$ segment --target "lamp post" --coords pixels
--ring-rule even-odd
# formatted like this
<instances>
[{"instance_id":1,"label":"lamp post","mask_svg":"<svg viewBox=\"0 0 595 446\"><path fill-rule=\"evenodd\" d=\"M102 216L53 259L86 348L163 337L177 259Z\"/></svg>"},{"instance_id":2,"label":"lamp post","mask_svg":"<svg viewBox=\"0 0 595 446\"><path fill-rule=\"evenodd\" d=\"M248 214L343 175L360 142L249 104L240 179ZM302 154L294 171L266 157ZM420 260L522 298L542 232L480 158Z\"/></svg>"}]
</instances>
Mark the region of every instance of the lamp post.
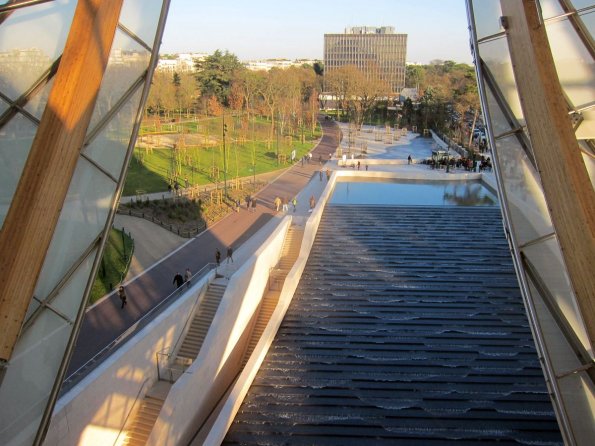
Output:
<instances>
[{"instance_id":1,"label":"lamp post","mask_svg":"<svg viewBox=\"0 0 595 446\"><path fill-rule=\"evenodd\" d=\"M279 166L279 126L277 122L276 135L276 146L277 162L277 166Z\"/></svg>"},{"instance_id":2,"label":"lamp post","mask_svg":"<svg viewBox=\"0 0 595 446\"><path fill-rule=\"evenodd\" d=\"M227 196L227 166L226 145L226 140L227 126L225 123L225 114L223 114L222 117L222 127L223 145L224 167L224 194L226 198Z\"/></svg>"}]
</instances>

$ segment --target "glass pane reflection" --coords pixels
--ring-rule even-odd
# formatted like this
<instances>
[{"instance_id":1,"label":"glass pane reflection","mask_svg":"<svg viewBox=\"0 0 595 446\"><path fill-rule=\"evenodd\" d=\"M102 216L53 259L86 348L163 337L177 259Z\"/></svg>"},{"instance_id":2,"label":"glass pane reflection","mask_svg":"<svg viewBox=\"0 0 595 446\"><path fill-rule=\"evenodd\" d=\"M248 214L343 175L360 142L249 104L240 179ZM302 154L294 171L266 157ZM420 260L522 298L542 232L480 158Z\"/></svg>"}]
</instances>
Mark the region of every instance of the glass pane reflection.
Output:
<instances>
[{"instance_id":1,"label":"glass pane reflection","mask_svg":"<svg viewBox=\"0 0 595 446\"><path fill-rule=\"evenodd\" d=\"M23 440L21 444L31 444L40 418L46 405L64 353L65 348L72 331L72 325L67 321L45 308L31 328L22 333L0 388L0 400L11 404L0 404L0 438L9 439L17 436ZM57 297L56 306L73 318L80 305L80 296L89 277L93 261L96 255L96 249L84 261Z\"/></svg>"},{"instance_id":2,"label":"glass pane reflection","mask_svg":"<svg viewBox=\"0 0 595 446\"><path fill-rule=\"evenodd\" d=\"M20 114L16 114L0 131L0 226L2 225L6 216L31 147L37 128L31 121Z\"/></svg>"},{"instance_id":3,"label":"glass pane reflection","mask_svg":"<svg viewBox=\"0 0 595 446\"><path fill-rule=\"evenodd\" d=\"M163 2L162 0L125 0L120 17L120 22L132 32L143 40L149 47L153 47L154 38Z\"/></svg>"},{"instance_id":4,"label":"glass pane reflection","mask_svg":"<svg viewBox=\"0 0 595 446\"><path fill-rule=\"evenodd\" d=\"M103 130L100 134L96 136L90 144L84 148L84 153L96 162L114 177L119 178L129 141L142 93L142 83L135 93L120 110Z\"/></svg>"},{"instance_id":5,"label":"glass pane reflection","mask_svg":"<svg viewBox=\"0 0 595 446\"><path fill-rule=\"evenodd\" d=\"M116 104L137 79L141 76L148 66L150 55L144 48L127 36L118 30L116 33L107 68L102 82L100 91L87 134L92 131L101 120Z\"/></svg>"},{"instance_id":6,"label":"glass pane reflection","mask_svg":"<svg viewBox=\"0 0 595 446\"><path fill-rule=\"evenodd\" d=\"M15 10L0 26L0 90L13 100L17 98L32 85L63 51L69 29L77 2L73 0L64 0L44 3Z\"/></svg>"},{"instance_id":7,"label":"glass pane reflection","mask_svg":"<svg viewBox=\"0 0 595 446\"><path fill-rule=\"evenodd\" d=\"M87 161L81 158L77 166L51 243L35 291L36 296L47 296L56 285L101 232L104 227L116 187L116 184Z\"/></svg>"}]
</instances>

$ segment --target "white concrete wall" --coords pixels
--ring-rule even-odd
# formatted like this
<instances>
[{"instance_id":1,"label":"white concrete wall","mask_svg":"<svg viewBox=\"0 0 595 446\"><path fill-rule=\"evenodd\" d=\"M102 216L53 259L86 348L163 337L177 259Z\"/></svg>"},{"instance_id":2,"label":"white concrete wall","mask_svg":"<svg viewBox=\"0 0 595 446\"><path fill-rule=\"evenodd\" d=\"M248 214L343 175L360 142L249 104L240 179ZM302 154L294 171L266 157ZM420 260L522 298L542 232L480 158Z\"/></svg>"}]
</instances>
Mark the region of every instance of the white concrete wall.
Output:
<instances>
[{"instance_id":1,"label":"white concrete wall","mask_svg":"<svg viewBox=\"0 0 595 446\"><path fill-rule=\"evenodd\" d=\"M364 171L342 170L336 171L337 181L350 181L353 179L364 179L368 178L372 179L403 180L441 181L448 180L454 181L467 180L482 180L482 173L466 172L447 173L444 171L428 169L427 171L416 169L409 171L389 172L391 171Z\"/></svg>"},{"instance_id":2,"label":"white concrete wall","mask_svg":"<svg viewBox=\"0 0 595 446\"><path fill-rule=\"evenodd\" d=\"M278 304L260 340L254 350L249 360L227 398L221 411L203 444L216 446L221 443L256 375L280 326L290 304L310 254L326 203L330 197L339 173L343 176L354 172L334 172L331 177L312 213L305 224L305 229L300 252L295 264L286 277L280 296Z\"/></svg>"},{"instance_id":3,"label":"white concrete wall","mask_svg":"<svg viewBox=\"0 0 595 446\"><path fill-rule=\"evenodd\" d=\"M130 340L122 346L78 384L58 400L53 415L50 427L43 446L85 445L113 445L137 398L142 397L157 379L156 353L173 345L177 339L192 307L201 290L214 276L212 272L192 286L184 295L179 298Z\"/></svg>"},{"instance_id":4,"label":"white concrete wall","mask_svg":"<svg viewBox=\"0 0 595 446\"><path fill-rule=\"evenodd\" d=\"M237 346L241 339L245 340L248 328L259 305L268 282L270 269L278 263L286 232L291 222L291 217L285 217L277 227L238 271L231 278L216 314L197 358L192 365L174 385L170 391L149 439L147 445L159 446L170 445L184 445L189 443L200 425L213 408L239 370L243 345ZM234 360L238 360L237 367L224 367Z\"/></svg>"}]
</instances>

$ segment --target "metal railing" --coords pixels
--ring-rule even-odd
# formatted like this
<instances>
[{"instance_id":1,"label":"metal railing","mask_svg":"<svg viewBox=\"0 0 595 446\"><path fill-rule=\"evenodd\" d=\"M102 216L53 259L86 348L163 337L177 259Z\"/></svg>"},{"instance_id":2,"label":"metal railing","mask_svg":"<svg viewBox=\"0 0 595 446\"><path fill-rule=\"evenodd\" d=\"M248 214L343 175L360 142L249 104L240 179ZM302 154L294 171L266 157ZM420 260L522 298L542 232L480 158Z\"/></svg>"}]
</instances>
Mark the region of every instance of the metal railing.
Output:
<instances>
[{"instance_id":1,"label":"metal railing","mask_svg":"<svg viewBox=\"0 0 595 446\"><path fill-rule=\"evenodd\" d=\"M61 393L62 395L69 390L79 381L96 367L135 334L143 328L186 291L187 287L180 287L171 293L147 312L126 330L115 338L102 349L80 367L68 376L63 382ZM208 263L195 274L191 278L191 280L199 280L217 266L212 263Z\"/></svg>"},{"instance_id":2,"label":"metal railing","mask_svg":"<svg viewBox=\"0 0 595 446\"><path fill-rule=\"evenodd\" d=\"M142 218L153 223L157 224L163 228L173 233L185 238L190 238L195 236L207 229L207 225L204 221L192 228L186 229L182 229L180 226L163 222L157 218L147 213L141 211L137 211L127 208L118 208L117 211L118 214L133 216L138 218Z\"/></svg>"},{"instance_id":3,"label":"metal railing","mask_svg":"<svg viewBox=\"0 0 595 446\"><path fill-rule=\"evenodd\" d=\"M209 286L208 283L201 288L193 305L191 310L189 311L183 327L173 347L167 347L156 353L157 370L158 380L164 380L168 374L167 380L172 383L176 381L187 368L185 365L172 364L172 357L177 352L179 344L185 337L189 323L193 320L197 309L203 301Z\"/></svg>"},{"instance_id":4,"label":"metal railing","mask_svg":"<svg viewBox=\"0 0 595 446\"><path fill-rule=\"evenodd\" d=\"M114 446L117 444L125 429L129 421L131 415L135 409L139 401L145 387L149 382L149 378L144 380L144 381L138 391L134 401L128 412L120 429L116 438L113 443Z\"/></svg>"}]
</instances>

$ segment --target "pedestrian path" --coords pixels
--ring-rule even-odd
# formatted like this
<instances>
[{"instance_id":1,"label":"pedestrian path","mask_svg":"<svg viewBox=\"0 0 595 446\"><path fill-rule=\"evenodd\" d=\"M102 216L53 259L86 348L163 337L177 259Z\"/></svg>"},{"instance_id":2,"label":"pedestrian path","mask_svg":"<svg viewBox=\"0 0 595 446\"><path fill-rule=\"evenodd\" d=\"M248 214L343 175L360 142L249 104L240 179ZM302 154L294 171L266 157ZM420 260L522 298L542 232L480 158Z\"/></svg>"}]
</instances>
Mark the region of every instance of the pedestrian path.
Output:
<instances>
[{"instance_id":1,"label":"pedestrian path","mask_svg":"<svg viewBox=\"0 0 595 446\"><path fill-rule=\"evenodd\" d=\"M122 310L117 296L113 294L107 296L87 311L70 364L67 376L81 367L135 323L145 314L174 291L173 278L177 272L183 273L187 267L194 273L215 260L215 250L219 249L224 256L227 246L232 246L235 251L234 258L239 266L242 255L249 255L257 246L258 240L253 240L242 250L242 246L255 234L269 222L283 215L274 211L273 201L276 196L298 197L298 205L295 214L306 215L309 207L308 200L309 196L316 192L316 200L323 186L318 178L320 167L318 158L328 159L328 154L335 152L340 140L340 131L333 122L321 121L324 136L312 151L315 162L295 165L288 169L257 194L257 206L254 212L250 212L244 208L229 215L196 237L184 244L136 277L125 284L129 304ZM156 232L154 236L146 235L154 242L161 234Z\"/></svg>"}]
</instances>

